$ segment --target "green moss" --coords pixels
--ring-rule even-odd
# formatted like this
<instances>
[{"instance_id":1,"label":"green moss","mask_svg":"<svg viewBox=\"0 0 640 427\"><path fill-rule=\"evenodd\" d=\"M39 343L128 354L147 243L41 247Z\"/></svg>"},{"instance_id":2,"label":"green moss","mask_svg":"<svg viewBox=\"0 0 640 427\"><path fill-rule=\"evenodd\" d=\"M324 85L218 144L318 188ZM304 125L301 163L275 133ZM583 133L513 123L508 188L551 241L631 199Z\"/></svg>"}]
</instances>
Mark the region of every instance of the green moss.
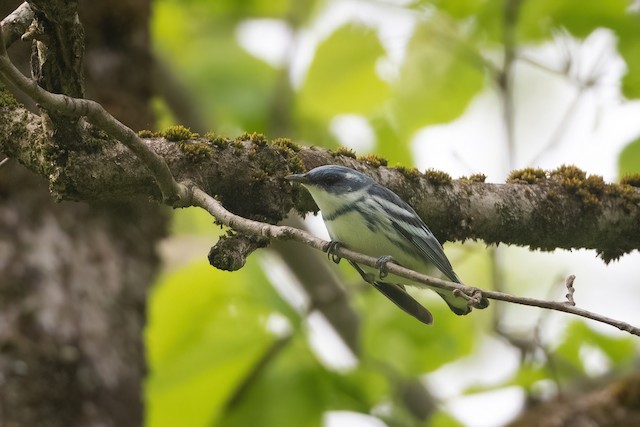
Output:
<instances>
[{"instance_id":1,"label":"green moss","mask_svg":"<svg viewBox=\"0 0 640 427\"><path fill-rule=\"evenodd\" d=\"M388 165L388 161L382 157L374 154L369 154L367 155L358 157L358 160L365 162L366 164L374 167L377 168L381 166L386 166Z\"/></svg>"},{"instance_id":2,"label":"green moss","mask_svg":"<svg viewBox=\"0 0 640 427\"><path fill-rule=\"evenodd\" d=\"M16 108L20 106L18 102L11 92L9 92L0 82L0 107L9 108Z\"/></svg>"},{"instance_id":3,"label":"green moss","mask_svg":"<svg viewBox=\"0 0 640 427\"><path fill-rule=\"evenodd\" d=\"M486 180L486 175L482 173L475 173L470 176L469 179L471 182L480 183L484 183Z\"/></svg>"},{"instance_id":4,"label":"green moss","mask_svg":"<svg viewBox=\"0 0 640 427\"><path fill-rule=\"evenodd\" d=\"M518 184L537 184L543 182L547 179L547 175L545 171L541 169L535 168L524 168L524 169L512 171L506 181L507 183Z\"/></svg>"},{"instance_id":5,"label":"green moss","mask_svg":"<svg viewBox=\"0 0 640 427\"><path fill-rule=\"evenodd\" d=\"M640 174L628 174L630 175L626 175L620 180L620 184L625 185L627 185L633 187L640 187Z\"/></svg>"},{"instance_id":6,"label":"green moss","mask_svg":"<svg viewBox=\"0 0 640 427\"><path fill-rule=\"evenodd\" d=\"M141 138L154 138L163 136L164 135L160 132L149 130L144 129L139 131L138 130L137 135Z\"/></svg>"},{"instance_id":7,"label":"green moss","mask_svg":"<svg viewBox=\"0 0 640 427\"><path fill-rule=\"evenodd\" d=\"M424 174L425 178L432 184L438 186L451 184L452 180L451 176L445 172L432 169L427 169Z\"/></svg>"},{"instance_id":8,"label":"green moss","mask_svg":"<svg viewBox=\"0 0 640 427\"><path fill-rule=\"evenodd\" d=\"M88 131L83 141L81 149L85 152L90 154L94 154L102 152L106 147L115 145L117 141L111 137L103 130L95 126L89 126Z\"/></svg>"},{"instance_id":9,"label":"green moss","mask_svg":"<svg viewBox=\"0 0 640 427\"><path fill-rule=\"evenodd\" d=\"M253 138L248 151L248 157L259 167L260 173L255 173L254 178L259 181L265 179L290 173L299 173L305 170L302 161L297 153L301 148L289 140L285 139L279 139L269 144L265 143L259 134L254 134L258 136L249 137L249 141ZM238 141L247 139L236 139L235 143L240 145L244 149L243 143Z\"/></svg>"},{"instance_id":10,"label":"green moss","mask_svg":"<svg viewBox=\"0 0 640 427\"><path fill-rule=\"evenodd\" d=\"M245 148L244 141L248 140L239 137L237 137L232 140L229 140L230 147L234 149L233 153L236 155L239 155L243 153Z\"/></svg>"},{"instance_id":11,"label":"green moss","mask_svg":"<svg viewBox=\"0 0 640 427\"><path fill-rule=\"evenodd\" d=\"M263 134L254 132L252 133L245 132L235 138L235 141L241 143L245 141L248 141L252 143L257 146L263 146L267 145L267 138Z\"/></svg>"},{"instance_id":12,"label":"green moss","mask_svg":"<svg viewBox=\"0 0 640 427\"><path fill-rule=\"evenodd\" d=\"M395 169L399 171L407 180L412 181L416 181L420 178L421 174L419 170L417 168L413 167L408 167L401 165L397 165Z\"/></svg>"},{"instance_id":13,"label":"green moss","mask_svg":"<svg viewBox=\"0 0 640 427\"><path fill-rule=\"evenodd\" d=\"M261 169L255 171L252 175L252 179L257 183L261 183L269 179L270 175L265 171Z\"/></svg>"},{"instance_id":14,"label":"green moss","mask_svg":"<svg viewBox=\"0 0 640 427\"><path fill-rule=\"evenodd\" d=\"M238 142L248 141L250 138L250 134L246 131L234 138L235 141Z\"/></svg>"},{"instance_id":15,"label":"green moss","mask_svg":"<svg viewBox=\"0 0 640 427\"><path fill-rule=\"evenodd\" d=\"M216 147L221 148L223 149L228 147L231 143L231 139L218 135L213 132L207 132L205 135L205 139L212 145Z\"/></svg>"},{"instance_id":16,"label":"green moss","mask_svg":"<svg viewBox=\"0 0 640 427\"><path fill-rule=\"evenodd\" d=\"M286 148L294 152L299 152L302 148L300 145L295 143L291 140L287 138L277 138L272 141L273 145L277 147Z\"/></svg>"},{"instance_id":17,"label":"green moss","mask_svg":"<svg viewBox=\"0 0 640 427\"><path fill-rule=\"evenodd\" d=\"M167 140L176 142L190 139L198 137L198 135L193 133L187 128L181 125L175 125L177 126L172 126L166 129L162 134Z\"/></svg>"},{"instance_id":18,"label":"green moss","mask_svg":"<svg viewBox=\"0 0 640 427\"><path fill-rule=\"evenodd\" d=\"M586 206L595 206L599 205L601 196L606 193L610 193L611 191L608 185L604 181L602 177L598 175L589 175L588 177L586 172L572 165L563 165L550 173L550 178L554 181L558 183L568 191L577 195Z\"/></svg>"},{"instance_id":19,"label":"green moss","mask_svg":"<svg viewBox=\"0 0 640 427\"><path fill-rule=\"evenodd\" d=\"M335 151L335 155L338 155L355 159L357 158L356 154L352 149L347 147L341 146L342 147L338 147Z\"/></svg>"},{"instance_id":20,"label":"green moss","mask_svg":"<svg viewBox=\"0 0 640 427\"><path fill-rule=\"evenodd\" d=\"M250 137L249 141L253 144L259 147L263 147L267 145L268 144L268 140L267 139L263 134L259 134L254 132L250 136Z\"/></svg>"},{"instance_id":21,"label":"green moss","mask_svg":"<svg viewBox=\"0 0 640 427\"><path fill-rule=\"evenodd\" d=\"M550 172L550 178L555 181L559 183L565 187L571 189L577 189L581 187L586 178L586 172L573 165L563 165L558 168Z\"/></svg>"},{"instance_id":22,"label":"green moss","mask_svg":"<svg viewBox=\"0 0 640 427\"><path fill-rule=\"evenodd\" d=\"M304 173L306 170L305 166L300 157L296 156L289 158L288 165L289 171L292 173Z\"/></svg>"},{"instance_id":23,"label":"green moss","mask_svg":"<svg viewBox=\"0 0 640 427\"><path fill-rule=\"evenodd\" d=\"M183 141L178 143L179 148L185 155L185 156L190 162L195 163L202 162L211 158L213 153L212 148L208 145L201 143L193 143L191 142Z\"/></svg>"}]
</instances>

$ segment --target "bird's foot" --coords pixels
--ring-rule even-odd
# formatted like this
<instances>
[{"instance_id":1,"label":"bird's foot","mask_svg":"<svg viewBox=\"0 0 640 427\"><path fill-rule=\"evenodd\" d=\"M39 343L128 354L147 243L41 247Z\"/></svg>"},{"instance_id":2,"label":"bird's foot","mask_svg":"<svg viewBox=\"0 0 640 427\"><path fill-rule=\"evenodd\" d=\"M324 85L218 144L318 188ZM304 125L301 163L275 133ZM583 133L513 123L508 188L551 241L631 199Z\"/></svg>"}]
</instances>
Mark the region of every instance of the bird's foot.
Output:
<instances>
[{"instance_id":1,"label":"bird's foot","mask_svg":"<svg viewBox=\"0 0 640 427\"><path fill-rule=\"evenodd\" d=\"M382 280L383 279L388 276L388 272L387 265L390 262L395 262L394 258L393 257L389 255L385 255L378 258L375 264L375 266L379 271L379 276Z\"/></svg>"},{"instance_id":2,"label":"bird's foot","mask_svg":"<svg viewBox=\"0 0 640 427\"><path fill-rule=\"evenodd\" d=\"M343 246L340 242L333 240L331 241L330 241L325 250L327 253L328 258L332 261L337 264L341 261L341 257L336 254L335 252L339 247Z\"/></svg>"},{"instance_id":3,"label":"bird's foot","mask_svg":"<svg viewBox=\"0 0 640 427\"><path fill-rule=\"evenodd\" d=\"M483 309L489 306L489 302L487 298L483 294L481 289L473 287L466 286L466 290L458 289L453 290L453 295L456 296L461 297L467 300L467 305L471 307L479 309Z\"/></svg>"}]
</instances>

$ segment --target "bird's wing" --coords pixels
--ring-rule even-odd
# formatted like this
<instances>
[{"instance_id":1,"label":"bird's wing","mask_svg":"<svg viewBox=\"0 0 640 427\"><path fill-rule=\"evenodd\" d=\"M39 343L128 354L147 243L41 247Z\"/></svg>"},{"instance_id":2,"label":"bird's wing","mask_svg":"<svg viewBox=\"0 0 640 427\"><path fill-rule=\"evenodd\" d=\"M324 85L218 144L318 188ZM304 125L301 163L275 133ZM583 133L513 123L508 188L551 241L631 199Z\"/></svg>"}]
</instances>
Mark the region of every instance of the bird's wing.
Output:
<instances>
[{"instance_id":1,"label":"bird's wing","mask_svg":"<svg viewBox=\"0 0 640 427\"><path fill-rule=\"evenodd\" d=\"M434 265L450 280L456 282L460 282L445 254L441 245L426 225L412 208L397 195L385 187L376 185L371 188L370 192L375 200L388 215L394 228L400 235L411 243L427 261Z\"/></svg>"},{"instance_id":2,"label":"bird's wing","mask_svg":"<svg viewBox=\"0 0 640 427\"><path fill-rule=\"evenodd\" d=\"M428 310L406 292L403 286L374 280L372 275L365 273L359 265L352 261L348 262L357 270L364 280L371 284L376 289L394 303L398 307L424 324L431 325L433 322L433 316Z\"/></svg>"},{"instance_id":3,"label":"bird's wing","mask_svg":"<svg viewBox=\"0 0 640 427\"><path fill-rule=\"evenodd\" d=\"M401 235L412 243L426 259L434 265L450 280L459 283L460 281L447 258L439 242L427 227L420 220L410 223L392 221L392 225ZM408 223L411 228L406 227Z\"/></svg>"}]
</instances>

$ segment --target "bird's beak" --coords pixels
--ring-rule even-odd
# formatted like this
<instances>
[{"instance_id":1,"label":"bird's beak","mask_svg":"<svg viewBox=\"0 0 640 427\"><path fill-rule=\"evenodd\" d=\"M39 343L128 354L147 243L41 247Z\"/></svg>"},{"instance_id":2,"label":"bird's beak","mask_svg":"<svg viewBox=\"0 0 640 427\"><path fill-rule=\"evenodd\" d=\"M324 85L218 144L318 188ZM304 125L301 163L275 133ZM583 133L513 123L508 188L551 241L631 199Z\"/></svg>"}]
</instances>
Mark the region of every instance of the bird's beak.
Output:
<instances>
[{"instance_id":1,"label":"bird's beak","mask_svg":"<svg viewBox=\"0 0 640 427\"><path fill-rule=\"evenodd\" d=\"M307 181L307 174L294 174L286 176L285 175L285 179L289 181L301 183L306 183Z\"/></svg>"}]
</instances>

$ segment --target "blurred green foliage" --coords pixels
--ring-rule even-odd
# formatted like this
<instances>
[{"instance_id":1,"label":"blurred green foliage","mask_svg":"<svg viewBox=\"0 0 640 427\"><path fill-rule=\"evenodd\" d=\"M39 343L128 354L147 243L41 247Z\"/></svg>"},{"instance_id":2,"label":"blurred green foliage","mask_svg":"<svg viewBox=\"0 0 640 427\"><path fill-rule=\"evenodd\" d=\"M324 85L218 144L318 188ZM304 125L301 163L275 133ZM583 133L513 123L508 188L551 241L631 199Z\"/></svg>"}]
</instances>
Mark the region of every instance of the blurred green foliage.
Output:
<instances>
[{"instance_id":1,"label":"blurred green foliage","mask_svg":"<svg viewBox=\"0 0 640 427\"><path fill-rule=\"evenodd\" d=\"M621 153L619 157L619 176L623 177L630 174L636 174L640 173L640 137L627 145Z\"/></svg>"},{"instance_id":2,"label":"blurred green foliage","mask_svg":"<svg viewBox=\"0 0 640 427\"><path fill-rule=\"evenodd\" d=\"M332 2L304 0L157 0L153 6L152 36L157 55L171 68L214 131L231 136L247 131L268 133L273 130L300 141L335 148L338 144L329 127L336 114L358 114L368 120L376 137L375 153L409 167L413 162L410 143L416 132L428 125L452 121L461 115L474 97L490 85L496 86L501 64L486 53L503 51L506 27L513 24L513 46L547 43L562 29L581 39L603 26L615 33L627 70L621 83L624 96L640 98L640 43L638 14L630 11L630 0L523 1L514 21L509 23L507 4L518 3L500 0L421 0L402 6L371 0L369 7L397 8L417 18L397 73L382 77L379 68L388 53L377 29L355 19L338 26L318 43L299 87L291 85L286 67L275 67L245 51L238 41L238 25L256 19L274 19L287 25L295 38L303 37ZM426 328L401 312L378 293L348 286L363 321L362 332L363 351L356 367L345 372L324 365L309 345L310 333L303 316L290 306L269 283L253 255L243 270L229 274L209 267L203 252L200 260L161 276L151 296L146 343L150 371L146 387L147 427L177 426L320 426L327 410L346 410L376 414L384 407L381 417L388 425L428 425L440 427L461 425L448 414L440 411L424 423L408 414L398 385L472 354L492 330L496 307L461 318L450 313L441 300L419 293L436 317L435 327ZM601 350L616 372L630 369L636 346L631 338L614 338L598 333L576 320L551 352L560 373L534 357L523 357L519 369L501 384L471 388L470 392L517 384L531 394L540 380L567 381L587 375L581 351L586 344ZM474 277L474 285L489 288L493 285L492 264L487 254L458 252L454 264L462 277ZM218 234L207 213L189 209L176 213L173 235ZM640 145L636 140L620 155L620 174L640 172ZM171 108L159 99L153 104L164 128L173 121ZM275 315L289 324L286 332L275 333L269 326ZM360 282L352 271L343 276Z\"/></svg>"}]
</instances>

